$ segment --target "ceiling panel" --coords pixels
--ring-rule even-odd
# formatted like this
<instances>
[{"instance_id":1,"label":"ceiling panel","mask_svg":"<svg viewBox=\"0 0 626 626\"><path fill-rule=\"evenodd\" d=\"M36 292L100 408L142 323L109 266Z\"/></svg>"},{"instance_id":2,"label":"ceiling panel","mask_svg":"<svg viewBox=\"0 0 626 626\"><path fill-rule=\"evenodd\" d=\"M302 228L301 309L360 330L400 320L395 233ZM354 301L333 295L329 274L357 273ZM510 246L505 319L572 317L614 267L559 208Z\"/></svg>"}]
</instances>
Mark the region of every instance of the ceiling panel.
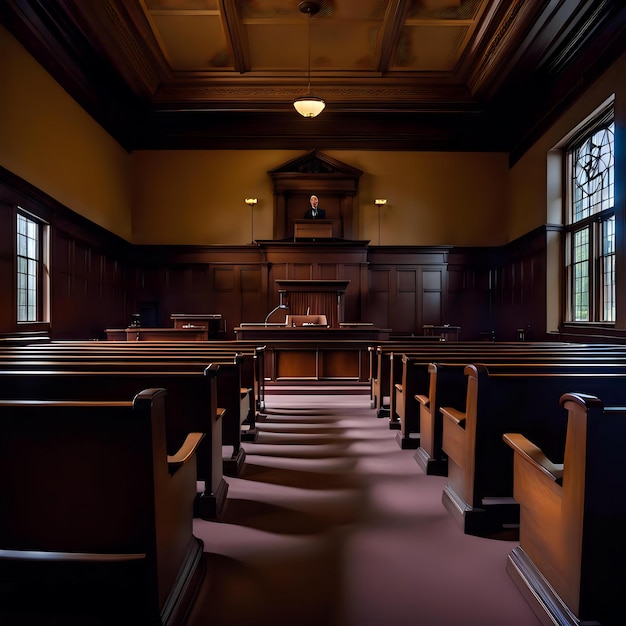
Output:
<instances>
[{"instance_id":1,"label":"ceiling panel","mask_svg":"<svg viewBox=\"0 0 626 626\"><path fill-rule=\"evenodd\" d=\"M468 29L465 25L440 27L436 26L405 26L402 30L400 39L393 62L390 69L398 71L414 71L423 73L434 72L444 72L453 73L463 51L463 44L467 41Z\"/></svg>"},{"instance_id":2,"label":"ceiling panel","mask_svg":"<svg viewBox=\"0 0 626 626\"><path fill-rule=\"evenodd\" d=\"M300 10L298 0L20 0L0 3L0 20L85 109L129 149L141 147L297 147L411 149L514 150L516 145L528 145L528 133L538 133L590 80L626 50L626 6L623 0L571 0L550 3L543 0L318 0L319 11L311 16ZM310 57L311 91L326 101L324 112L312 121L299 118L292 106L293 99L306 93ZM533 94L532 107L526 106L521 94Z\"/></svg>"},{"instance_id":3,"label":"ceiling panel","mask_svg":"<svg viewBox=\"0 0 626 626\"><path fill-rule=\"evenodd\" d=\"M232 57L229 50L219 14L215 12L208 13L203 11L189 12L184 15L177 11L166 14L159 12L150 15L150 22L161 49L173 72L198 72L216 68L233 70L234 66Z\"/></svg>"}]
</instances>

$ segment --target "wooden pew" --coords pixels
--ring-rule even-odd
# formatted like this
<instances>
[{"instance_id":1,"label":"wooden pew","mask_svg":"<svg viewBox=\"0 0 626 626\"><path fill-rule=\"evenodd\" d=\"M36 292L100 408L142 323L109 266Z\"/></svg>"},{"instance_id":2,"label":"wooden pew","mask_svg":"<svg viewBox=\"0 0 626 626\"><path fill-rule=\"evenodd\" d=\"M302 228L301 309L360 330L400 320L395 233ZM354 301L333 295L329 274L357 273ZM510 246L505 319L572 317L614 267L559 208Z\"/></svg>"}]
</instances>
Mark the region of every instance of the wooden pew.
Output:
<instances>
[{"instance_id":1,"label":"wooden pew","mask_svg":"<svg viewBox=\"0 0 626 626\"><path fill-rule=\"evenodd\" d=\"M371 405L373 409L377 409L377 416L382 418L392 415L390 403L393 403L391 390L394 382L394 374L392 370L393 357L400 358L403 352L410 351L420 344L442 343L439 337L431 336L417 336L397 341L391 340L379 343L369 348L370 364L370 371Z\"/></svg>"},{"instance_id":2,"label":"wooden pew","mask_svg":"<svg viewBox=\"0 0 626 626\"><path fill-rule=\"evenodd\" d=\"M29 362L35 367L42 367L60 361L67 362L86 363L93 368L97 360L100 369L106 369L109 362L116 362L115 369L134 363L136 367L143 368L153 361L160 369L161 365L187 367L196 364L203 370L210 362L220 362L227 366L223 369L218 390L218 402L226 411L223 427L223 445L232 447L232 455L224 460L226 474L236 476L241 471L246 455L240 443L244 439L254 441L256 433L253 387L247 385L257 385L251 379L253 374L251 359L257 359L257 351L234 352L232 347L209 347L172 350L170 343L163 347L152 345L133 348L136 344L124 342L122 346L110 346L106 343L99 344L66 345L34 350L15 350L8 353L0 351L0 368L5 363L27 367ZM250 366L246 375L245 366L247 362Z\"/></svg>"},{"instance_id":3,"label":"wooden pew","mask_svg":"<svg viewBox=\"0 0 626 626\"><path fill-rule=\"evenodd\" d=\"M136 370L131 366L117 371L88 370L84 365L81 369L61 369L57 366L49 369L0 370L0 399L45 400L98 400L102 398L121 401L133 396L143 389L153 387L165 388L168 393L168 409L166 425L167 445L168 454L172 454L181 446L189 432L204 432L205 436L197 449L197 480L204 482L204 491L197 497L196 508L198 516L207 519L220 517L224 507L229 485L223 478L222 457L222 422L224 410L217 407L217 382L221 365L213 364L201 372L195 369L189 371L148 368L144 371Z\"/></svg>"},{"instance_id":4,"label":"wooden pew","mask_svg":"<svg viewBox=\"0 0 626 626\"><path fill-rule=\"evenodd\" d=\"M401 424L398 442L401 448L416 448L416 460L427 474L447 475L447 460L441 446L443 424L440 410L441 406L447 405L462 408L464 401L460 398L464 394L465 380L463 369L471 355L449 354L444 362L427 363L422 358L406 353L403 358L403 379L401 385L396 385L397 411ZM626 360L626 350L613 350L609 353L585 347L578 349L570 347L538 350L517 350L505 347L497 351L472 354L473 362L487 361L493 364L522 362L565 363L586 365L592 363L615 363Z\"/></svg>"},{"instance_id":5,"label":"wooden pew","mask_svg":"<svg viewBox=\"0 0 626 626\"><path fill-rule=\"evenodd\" d=\"M43 344L51 342L47 331L43 330L41 331L24 331L4 333L0 333L0 349L12 346L21 346L33 344Z\"/></svg>"},{"instance_id":6,"label":"wooden pew","mask_svg":"<svg viewBox=\"0 0 626 626\"><path fill-rule=\"evenodd\" d=\"M472 342L468 344L448 344L418 351L395 354L392 361L392 368L398 371L393 377L394 381L400 376L399 382L395 382L393 392L395 400L390 420L399 422L399 432L396 440L402 449L416 449L416 460L428 474L445 475L446 465L442 460L441 454L433 454L429 447L440 453L441 425L438 409L430 412L431 398L439 397L431 380L430 364L435 361L450 361L464 365L486 359L500 358L508 360L516 355L532 355L537 352L529 345L519 349L518 344L488 344ZM428 449L428 457L422 458L422 453ZM422 442L423 437L426 442L426 447ZM434 419L436 423L428 423Z\"/></svg>"},{"instance_id":7,"label":"wooden pew","mask_svg":"<svg viewBox=\"0 0 626 626\"><path fill-rule=\"evenodd\" d=\"M388 370L388 379L381 378L381 384L384 390L382 394L389 394L389 411L384 414L390 418L390 429L400 429L400 416L405 406L398 403L398 396L402 394L403 367L402 362L403 354L410 354L416 357L422 356L425 362L440 360L441 356L456 353L460 355L471 355L484 352L497 352L504 348L512 350L529 351L548 349L565 348L577 344L569 344L562 342L508 342L488 343L480 341L458 341L451 342L441 341L436 337L426 337L427 341L401 342L382 344L384 349L378 351L378 369ZM407 394L406 397L412 399L413 395ZM474 358L470 357L468 362L473 362Z\"/></svg>"},{"instance_id":8,"label":"wooden pew","mask_svg":"<svg viewBox=\"0 0 626 626\"><path fill-rule=\"evenodd\" d=\"M513 499L513 454L501 437L506 432L520 432L535 442L556 462L561 462L565 443L567 416L565 411L547 410L546 407L558 405L559 396L572 390L582 393L596 393L610 402L617 401L623 396L626 382L626 366L615 366L609 373L605 367L589 365L584 371L565 365L550 366L546 365L521 364L517 365L470 365L466 366L467 392L464 411L451 407L442 407L443 421L443 449L448 457L448 479L442 498L445 507L467 534L483 535L499 531L511 524L519 524L519 507Z\"/></svg>"},{"instance_id":9,"label":"wooden pew","mask_svg":"<svg viewBox=\"0 0 626 626\"><path fill-rule=\"evenodd\" d=\"M89 402L0 400L0 491L3 500L0 521L0 621L5 624L20 624L27 616L39 624L57 623L88 624L96 617L99 624L182 625L204 576L203 543L193 535L193 504L196 491L196 452L203 433L190 433L174 455L167 454L165 429L168 399L163 388L140 391L131 401Z\"/></svg>"},{"instance_id":10,"label":"wooden pew","mask_svg":"<svg viewBox=\"0 0 626 626\"><path fill-rule=\"evenodd\" d=\"M411 433L419 433L419 428L405 433L402 423L403 419L417 426L420 408L415 395L428 396L428 377L425 372L430 362L453 362L465 364L485 360L493 361L499 359L509 360L517 355L521 358L535 356L547 359L551 356L576 359L578 355L586 354L596 359L625 352L625 347L612 344L605 344L596 346L539 342L505 342L495 343L473 342L447 343L406 351L401 355L394 355L394 363L400 356L400 381L394 384L395 416L390 416L390 420L397 419L401 424L400 429L403 433L403 447L412 447L410 441L406 441ZM419 441L416 437L413 444Z\"/></svg>"},{"instance_id":11,"label":"wooden pew","mask_svg":"<svg viewBox=\"0 0 626 626\"><path fill-rule=\"evenodd\" d=\"M624 470L624 443L626 439L626 401L619 407L606 407L598 397L581 394L564 394L559 401L568 413L566 442L563 462L555 462L533 441L519 433L504 434L504 440L514 451L514 496L520 505L520 543L508 556L507 571L543 623L562 625L581 624L622 624L624 614L624 562L626 558L626 498L626 474Z\"/></svg>"},{"instance_id":12,"label":"wooden pew","mask_svg":"<svg viewBox=\"0 0 626 626\"><path fill-rule=\"evenodd\" d=\"M105 352L117 349L128 350L157 350L165 354L200 353L204 351L222 350L227 351L233 350L244 355L242 370L242 382L253 390L255 415L264 410L265 396L265 346L252 341L245 341L213 340L202 342L182 342L152 341L143 343L120 341L72 341L54 341L43 346L43 350L62 351L73 350L84 348ZM31 346L30 351L37 351L42 346Z\"/></svg>"},{"instance_id":13,"label":"wooden pew","mask_svg":"<svg viewBox=\"0 0 626 626\"><path fill-rule=\"evenodd\" d=\"M99 349L79 349L72 352L44 351L28 355L16 354L8 360L0 353L0 364L7 361L12 369L54 369L79 367L93 371L137 369L141 370L156 369L160 371L166 368L171 371L195 369L199 372L203 371L210 363L222 365L217 390L217 402L225 412L222 421L222 445L231 449L230 454L225 454L223 460L224 474L234 476L239 475L245 462L245 452L241 445L242 439L242 430L256 432L250 398L251 389L241 385L241 367L243 356L227 350L213 350L197 353L164 355L157 349L135 351L131 348L116 350L105 354ZM42 359L43 354L49 358Z\"/></svg>"}]
</instances>

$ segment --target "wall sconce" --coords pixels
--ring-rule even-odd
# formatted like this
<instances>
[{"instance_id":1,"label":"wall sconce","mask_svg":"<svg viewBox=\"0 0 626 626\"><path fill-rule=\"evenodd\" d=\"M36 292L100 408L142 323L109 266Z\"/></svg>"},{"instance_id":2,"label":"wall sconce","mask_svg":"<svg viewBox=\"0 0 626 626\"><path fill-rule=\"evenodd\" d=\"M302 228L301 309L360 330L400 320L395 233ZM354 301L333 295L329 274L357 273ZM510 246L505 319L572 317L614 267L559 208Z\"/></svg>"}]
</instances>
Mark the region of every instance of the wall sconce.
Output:
<instances>
[{"instance_id":1,"label":"wall sconce","mask_svg":"<svg viewBox=\"0 0 626 626\"><path fill-rule=\"evenodd\" d=\"M244 201L251 209L251 243L254 244L254 208L258 201L257 198L245 198Z\"/></svg>"},{"instance_id":2,"label":"wall sconce","mask_svg":"<svg viewBox=\"0 0 626 626\"><path fill-rule=\"evenodd\" d=\"M378 245L380 245L381 233L381 207L387 204L387 198L376 198L374 202L378 209Z\"/></svg>"}]
</instances>

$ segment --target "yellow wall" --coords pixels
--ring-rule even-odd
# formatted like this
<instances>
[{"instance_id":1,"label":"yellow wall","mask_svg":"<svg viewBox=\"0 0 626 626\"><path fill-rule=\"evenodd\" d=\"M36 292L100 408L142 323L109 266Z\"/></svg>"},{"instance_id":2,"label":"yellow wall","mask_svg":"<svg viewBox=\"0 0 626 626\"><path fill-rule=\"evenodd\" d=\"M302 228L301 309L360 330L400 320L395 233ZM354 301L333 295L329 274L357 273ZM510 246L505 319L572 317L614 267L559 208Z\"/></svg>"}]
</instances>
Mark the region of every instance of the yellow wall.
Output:
<instances>
[{"instance_id":1,"label":"yellow wall","mask_svg":"<svg viewBox=\"0 0 626 626\"><path fill-rule=\"evenodd\" d=\"M372 201L378 197L386 197L389 203L381 209L380 243L384 245L484 245L505 243L505 219L507 199L508 160L502 154L350 151L320 150L326 154L363 171L356 200L356 220L355 237L378 245L378 210ZM244 244L251 241L252 219L250 208L244 204L244 197L258 197L259 203L254 211L254 239L271 239L273 231L273 205L272 182L267 172L302 154L298 151L149 151L133 153L134 181L147 181L136 187L134 197L133 242L147 244Z\"/></svg>"},{"instance_id":2,"label":"yellow wall","mask_svg":"<svg viewBox=\"0 0 626 626\"><path fill-rule=\"evenodd\" d=\"M245 244L254 239L271 239L273 235L273 200L271 180L266 172L300 155L300 151L257 150L253 151L156 151L128 153L88 116L6 30L0 27L0 80L4 90L0 99L0 164L90 220L137 244ZM505 232L501 217L506 209L507 168L505 155L355 151L326 151L320 146L322 152L363 170L355 213L355 237L379 244L378 213L372 199L383 196L389 199L380 216L380 243L387 245L474 245L504 242ZM260 200L253 213L242 199L253 195Z\"/></svg>"},{"instance_id":3,"label":"yellow wall","mask_svg":"<svg viewBox=\"0 0 626 626\"><path fill-rule=\"evenodd\" d=\"M603 74L558 120L523 156L510 171L510 216L508 230L508 239L512 240L545 223L562 223L562 205L558 196L561 192L560 167L550 167L549 153L577 126L589 116L614 93L616 97L615 113L617 126L623 128L626 123L624 116L624 103L626 99L626 55L624 55ZM618 177L624 172L623 167L615 172Z\"/></svg>"},{"instance_id":4,"label":"yellow wall","mask_svg":"<svg viewBox=\"0 0 626 626\"><path fill-rule=\"evenodd\" d=\"M130 155L95 122L79 106L22 47L4 28L0 26L0 165L29 182L69 208L120 236L130 240L132 208L131 204Z\"/></svg>"},{"instance_id":5,"label":"yellow wall","mask_svg":"<svg viewBox=\"0 0 626 626\"><path fill-rule=\"evenodd\" d=\"M622 132L626 124L626 54L621 56L566 112L558 120L524 155L510 171L510 195L511 199L507 239L512 240L543 224L561 224L563 220L562 212L564 187L561 157L558 150L567 136L615 93L615 118L616 134ZM548 238L548 265L546 287L546 329L556 333L563 316L561 295L563 291L561 266L563 261L559 238L551 234ZM616 214L623 216L624 206L624 181L626 177L626 160L617 148L615 157L616 183ZM617 249L623 249L625 241L622 228L622 239L617 238ZM614 143L618 149L619 140ZM618 291L618 299L622 297Z\"/></svg>"},{"instance_id":6,"label":"yellow wall","mask_svg":"<svg viewBox=\"0 0 626 626\"><path fill-rule=\"evenodd\" d=\"M87 115L7 31L0 27L0 164L85 217L136 244L245 244L254 239L273 238L273 193L268 171L302 154L298 151L266 150L234 151L138 151L130 155ZM384 245L502 245L540 226L559 219L560 202L548 197L547 162L548 151L575 125L617 88L616 110L623 110L622 100L626 100L626 55L599 79L509 171L507 155L499 153L469 153L349 151L319 149L334 158L363 171L355 204L355 237ZM379 196L389 199L386 206L379 213L372 201ZM252 211L243 201L251 195L260 201Z\"/></svg>"},{"instance_id":7,"label":"yellow wall","mask_svg":"<svg viewBox=\"0 0 626 626\"><path fill-rule=\"evenodd\" d=\"M258 240L273 238L273 201L271 180L266 172L300 154L299 152L277 151L139 151L133 153L132 172L136 183L134 188L133 243L140 244L244 244L252 242L252 219L254 219L254 238ZM249 206L244 203L245 197L256 197L258 201L253 214Z\"/></svg>"}]
</instances>

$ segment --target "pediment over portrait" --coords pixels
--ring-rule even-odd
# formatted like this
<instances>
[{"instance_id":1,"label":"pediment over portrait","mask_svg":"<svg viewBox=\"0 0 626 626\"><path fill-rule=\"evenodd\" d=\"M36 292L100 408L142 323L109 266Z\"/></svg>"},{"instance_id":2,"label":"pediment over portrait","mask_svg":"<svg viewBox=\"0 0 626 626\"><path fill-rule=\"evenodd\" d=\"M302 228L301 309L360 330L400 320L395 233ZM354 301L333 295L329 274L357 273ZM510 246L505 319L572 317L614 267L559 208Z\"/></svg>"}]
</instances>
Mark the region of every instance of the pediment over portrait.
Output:
<instances>
[{"instance_id":1,"label":"pediment over portrait","mask_svg":"<svg viewBox=\"0 0 626 626\"><path fill-rule=\"evenodd\" d=\"M313 194L317 195L328 219L332 221L332 230L334 238L352 239L354 234L354 198L358 191L358 184L362 171L314 149L296 158L291 160L268 172L273 181L275 202L274 207L274 236L276 240L294 236L294 220L300 220L309 206L309 197Z\"/></svg>"}]
</instances>

